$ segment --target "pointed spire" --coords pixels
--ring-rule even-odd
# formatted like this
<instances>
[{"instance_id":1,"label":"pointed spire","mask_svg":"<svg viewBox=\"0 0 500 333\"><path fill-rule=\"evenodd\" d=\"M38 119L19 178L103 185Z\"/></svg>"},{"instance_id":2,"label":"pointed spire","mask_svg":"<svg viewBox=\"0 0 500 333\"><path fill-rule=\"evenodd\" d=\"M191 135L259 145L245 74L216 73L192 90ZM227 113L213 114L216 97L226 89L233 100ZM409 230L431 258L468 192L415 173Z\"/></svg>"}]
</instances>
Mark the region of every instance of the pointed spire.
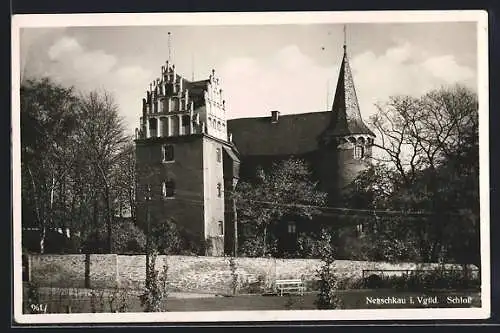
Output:
<instances>
[{"instance_id":1,"label":"pointed spire","mask_svg":"<svg viewBox=\"0 0 500 333\"><path fill-rule=\"evenodd\" d=\"M331 111L332 113L331 122L324 134L330 136L344 136L354 134L365 134L375 136L373 132L366 126L362 119L360 111L357 97L346 48L345 25L344 28L344 42L343 47L344 51L335 93Z\"/></svg>"}]
</instances>

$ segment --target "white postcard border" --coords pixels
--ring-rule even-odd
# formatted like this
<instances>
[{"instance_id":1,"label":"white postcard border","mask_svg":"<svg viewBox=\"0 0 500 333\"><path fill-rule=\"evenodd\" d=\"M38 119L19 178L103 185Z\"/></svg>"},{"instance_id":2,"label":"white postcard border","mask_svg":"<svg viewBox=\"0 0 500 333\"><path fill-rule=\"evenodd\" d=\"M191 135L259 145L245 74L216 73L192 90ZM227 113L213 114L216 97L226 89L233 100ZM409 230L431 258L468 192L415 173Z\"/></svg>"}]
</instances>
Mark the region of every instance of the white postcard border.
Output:
<instances>
[{"instance_id":1,"label":"white postcard border","mask_svg":"<svg viewBox=\"0 0 500 333\"><path fill-rule=\"evenodd\" d=\"M12 19L12 110L11 115L12 157L13 239L14 318L16 322L29 324L84 323L208 322L267 321L380 320L485 319L490 317L490 251L489 146L488 24L488 15L486 11L474 10L458 10L456 11L379 11L347 12L289 12L245 13L165 13L135 14L69 14L15 15ZM22 314L22 308L21 210L20 139L20 115L18 111L20 106L20 28L28 28L90 26L135 26L174 25L261 25L265 24L378 23L458 22L477 22L479 123L480 161L480 230L481 252L481 308L401 309L347 310L295 310L273 311L222 311L147 313L96 313L74 314Z\"/></svg>"}]
</instances>

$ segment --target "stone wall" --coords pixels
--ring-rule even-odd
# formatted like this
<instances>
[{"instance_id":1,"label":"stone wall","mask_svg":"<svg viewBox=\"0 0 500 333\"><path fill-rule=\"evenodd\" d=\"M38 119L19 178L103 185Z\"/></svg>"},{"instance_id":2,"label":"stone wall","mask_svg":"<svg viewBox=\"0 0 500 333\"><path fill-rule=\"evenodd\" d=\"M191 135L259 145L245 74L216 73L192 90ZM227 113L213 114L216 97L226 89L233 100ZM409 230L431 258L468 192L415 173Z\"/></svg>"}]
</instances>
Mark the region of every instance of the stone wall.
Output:
<instances>
[{"instance_id":1,"label":"stone wall","mask_svg":"<svg viewBox=\"0 0 500 333\"><path fill-rule=\"evenodd\" d=\"M39 285L50 287L64 287L81 288L85 287L86 265L86 257L83 253L82 255L34 255L30 257L30 261L29 268L31 272L31 279ZM117 255L89 255L88 275L91 287L114 287L118 281L117 276Z\"/></svg>"},{"instance_id":2,"label":"stone wall","mask_svg":"<svg viewBox=\"0 0 500 333\"><path fill-rule=\"evenodd\" d=\"M232 292L232 275L229 257L166 256L159 255L156 261L156 269L161 270L164 264L168 264L168 278L171 291L200 292L224 294ZM301 278L307 281L317 280L316 273L320 267L322 261L313 259L239 258L235 258L239 289L257 282L263 287L271 287L276 279L284 279ZM145 255L90 255L90 282L92 287L101 287L112 288L118 285L122 287L143 288L145 279ZM67 287L85 287L85 255L33 255L31 259L31 275L33 280L42 286ZM337 260L334 269L338 277L345 278L358 278L362 276L364 270L399 270L432 269L440 266L437 264L426 264L404 263L394 264L379 262ZM369 272L366 276L373 274L381 274L378 272ZM447 265L447 270L457 266ZM391 274L403 274L399 271Z\"/></svg>"}]
</instances>

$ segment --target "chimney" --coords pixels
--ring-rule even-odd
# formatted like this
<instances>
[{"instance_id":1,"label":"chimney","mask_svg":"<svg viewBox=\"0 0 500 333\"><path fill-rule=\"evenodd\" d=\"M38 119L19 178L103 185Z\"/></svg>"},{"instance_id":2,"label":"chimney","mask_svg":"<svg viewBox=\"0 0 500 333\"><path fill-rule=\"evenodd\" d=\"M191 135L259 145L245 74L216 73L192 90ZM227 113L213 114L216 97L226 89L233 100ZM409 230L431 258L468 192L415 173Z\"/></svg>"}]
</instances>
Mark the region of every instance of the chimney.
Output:
<instances>
[{"instance_id":1,"label":"chimney","mask_svg":"<svg viewBox=\"0 0 500 333\"><path fill-rule=\"evenodd\" d=\"M271 111L271 122L273 123L277 123L278 121L279 115L279 111L273 110L275 111Z\"/></svg>"}]
</instances>

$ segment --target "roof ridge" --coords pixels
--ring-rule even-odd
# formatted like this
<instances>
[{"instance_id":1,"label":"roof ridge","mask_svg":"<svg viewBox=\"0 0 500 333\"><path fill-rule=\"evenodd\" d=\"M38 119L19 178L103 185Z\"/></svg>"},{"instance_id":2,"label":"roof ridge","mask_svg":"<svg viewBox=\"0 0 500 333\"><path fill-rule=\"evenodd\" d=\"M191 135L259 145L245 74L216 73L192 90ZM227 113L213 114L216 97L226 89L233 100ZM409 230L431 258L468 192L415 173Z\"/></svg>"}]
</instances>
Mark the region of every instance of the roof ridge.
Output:
<instances>
[{"instance_id":1,"label":"roof ridge","mask_svg":"<svg viewBox=\"0 0 500 333\"><path fill-rule=\"evenodd\" d=\"M301 113L284 114L280 114L280 118L287 117L305 115L312 115L316 114L327 113L332 112L328 110L324 111L317 111ZM247 117L238 118L234 118L228 119L228 121L235 120L240 120L257 119L266 119L271 118L271 114L267 116Z\"/></svg>"}]
</instances>

